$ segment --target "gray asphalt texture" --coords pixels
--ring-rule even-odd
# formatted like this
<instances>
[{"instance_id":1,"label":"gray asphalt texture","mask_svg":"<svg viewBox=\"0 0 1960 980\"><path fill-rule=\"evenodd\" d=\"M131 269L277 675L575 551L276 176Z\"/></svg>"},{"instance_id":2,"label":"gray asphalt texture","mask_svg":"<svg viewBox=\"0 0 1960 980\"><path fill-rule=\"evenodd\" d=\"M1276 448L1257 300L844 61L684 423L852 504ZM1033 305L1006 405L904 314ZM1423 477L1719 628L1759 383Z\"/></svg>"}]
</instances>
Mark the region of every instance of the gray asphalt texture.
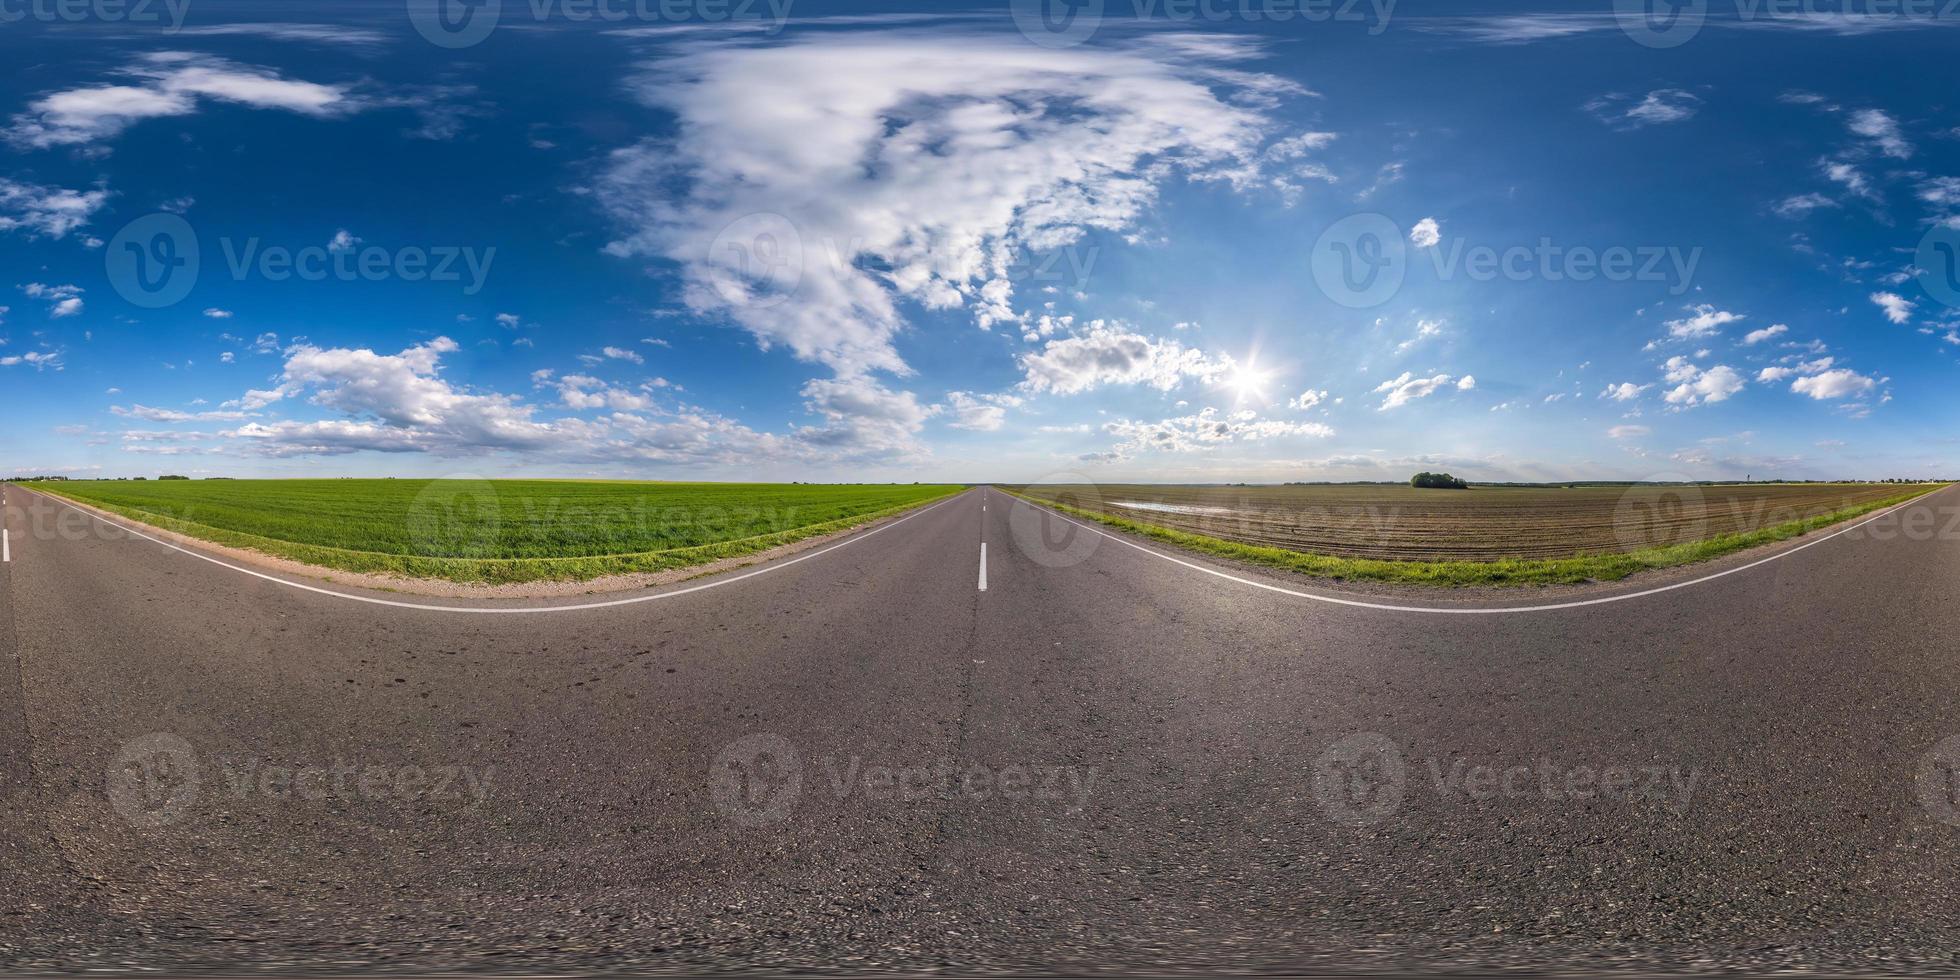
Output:
<instances>
[{"instance_id":1,"label":"gray asphalt texture","mask_svg":"<svg viewBox=\"0 0 1960 980\"><path fill-rule=\"evenodd\" d=\"M1664 594L1568 611L1453 617L1324 605L1207 576L1084 531L995 490L973 490L810 559L721 587L643 604L553 614L475 615L379 607L287 588L119 534L16 487L5 488L12 558L0 580L0 971L424 972L713 971L1029 973L1788 969L1952 973L1960 966L1960 819L1940 743L1960 732L1960 543L1951 529L1960 489L1946 488L1868 526L1756 568ZM1233 568L1233 573L1314 592L1308 581ZM981 542L988 544L987 591L976 588Z\"/></svg>"}]
</instances>

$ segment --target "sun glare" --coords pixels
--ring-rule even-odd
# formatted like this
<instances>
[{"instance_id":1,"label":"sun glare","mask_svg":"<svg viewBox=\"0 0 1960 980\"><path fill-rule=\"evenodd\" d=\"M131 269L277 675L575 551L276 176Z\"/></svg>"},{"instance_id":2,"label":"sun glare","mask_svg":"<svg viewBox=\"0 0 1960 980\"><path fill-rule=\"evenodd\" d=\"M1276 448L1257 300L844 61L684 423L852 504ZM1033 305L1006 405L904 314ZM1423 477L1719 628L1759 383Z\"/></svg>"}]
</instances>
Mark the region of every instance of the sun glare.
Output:
<instances>
[{"instance_id":1,"label":"sun glare","mask_svg":"<svg viewBox=\"0 0 1960 980\"><path fill-rule=\"evenodd\" d=\"M1233 392L1237 403L1249 401L1263 401L1266 396L1266 388L1271 380L1271 372L1258 370L1255 364L1248 363L1235 366L1225 380L1225 386Z\"/></svg>"}]
</instances>

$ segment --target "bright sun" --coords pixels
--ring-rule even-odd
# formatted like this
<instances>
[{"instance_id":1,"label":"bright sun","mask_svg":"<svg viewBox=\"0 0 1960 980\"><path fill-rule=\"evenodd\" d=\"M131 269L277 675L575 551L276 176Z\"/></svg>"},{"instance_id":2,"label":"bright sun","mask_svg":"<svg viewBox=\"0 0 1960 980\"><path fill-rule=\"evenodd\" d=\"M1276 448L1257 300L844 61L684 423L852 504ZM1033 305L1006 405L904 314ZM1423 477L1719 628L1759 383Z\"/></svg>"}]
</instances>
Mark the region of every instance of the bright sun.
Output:
<instances>
[{"instance_id":1,"label":"bright sun","mask_svg":"<svg viewBox=\"0 0 1960 980\"><path fill-rule=\"evenodd\" d=\"M1226 380L1226 386L1234 392L1236 400L1240 402L1248 400L1263 400L1265 396L1265 389L1271 378L1270 372L1260 371L1253 364L1236 365Z\"/></svg>"}]
</instances>

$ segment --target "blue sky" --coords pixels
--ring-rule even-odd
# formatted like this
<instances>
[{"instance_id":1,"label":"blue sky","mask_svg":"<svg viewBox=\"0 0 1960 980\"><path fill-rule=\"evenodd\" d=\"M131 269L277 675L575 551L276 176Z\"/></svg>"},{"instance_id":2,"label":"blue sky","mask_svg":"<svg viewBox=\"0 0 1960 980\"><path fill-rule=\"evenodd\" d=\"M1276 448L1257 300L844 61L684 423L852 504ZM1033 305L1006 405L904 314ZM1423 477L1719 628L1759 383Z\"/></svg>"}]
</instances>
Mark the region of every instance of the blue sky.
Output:
<instances>
[{"instance_id":1,"label":"blue sky","mask_svg":"<svg viewBox=\"0 0 1960 980\"><path fill-rule=\"evenodd\" d=\"M1175 480L1395 479L1439 467L1479 480L1960 475L1955 244L1960 242L1960 13L1927 7L1690 6L1664 30L1612 5L1333 4L1282 20L1288 4L1103 1L1042 19L1035 1L978 5L487 0L497 15L404 2L298 5L155 0L144 7L0 0L0 472L118 475L582 475L676 479Z\"/></svg>"}]
</instances>

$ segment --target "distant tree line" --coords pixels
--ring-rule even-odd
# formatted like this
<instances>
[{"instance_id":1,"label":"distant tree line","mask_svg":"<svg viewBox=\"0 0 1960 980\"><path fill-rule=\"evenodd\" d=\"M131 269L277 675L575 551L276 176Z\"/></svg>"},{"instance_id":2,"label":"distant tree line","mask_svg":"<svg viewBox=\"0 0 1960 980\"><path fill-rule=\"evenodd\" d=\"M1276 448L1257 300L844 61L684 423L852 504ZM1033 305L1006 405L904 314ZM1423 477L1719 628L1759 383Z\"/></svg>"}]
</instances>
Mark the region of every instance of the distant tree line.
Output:
<instances>
[{"instance_id":1,"label":"distant tree line","mask_svg":"<svg viewBox=\"0 0 1960 980\"><path fill-rule=\"evenodd\" d=\"M1468 489L1470 484L1447 473L1433 473L1424 471L1416 474L1409 481L1411 486L1417 488L1448 489Z\"/></svg>"}]
</instances>

